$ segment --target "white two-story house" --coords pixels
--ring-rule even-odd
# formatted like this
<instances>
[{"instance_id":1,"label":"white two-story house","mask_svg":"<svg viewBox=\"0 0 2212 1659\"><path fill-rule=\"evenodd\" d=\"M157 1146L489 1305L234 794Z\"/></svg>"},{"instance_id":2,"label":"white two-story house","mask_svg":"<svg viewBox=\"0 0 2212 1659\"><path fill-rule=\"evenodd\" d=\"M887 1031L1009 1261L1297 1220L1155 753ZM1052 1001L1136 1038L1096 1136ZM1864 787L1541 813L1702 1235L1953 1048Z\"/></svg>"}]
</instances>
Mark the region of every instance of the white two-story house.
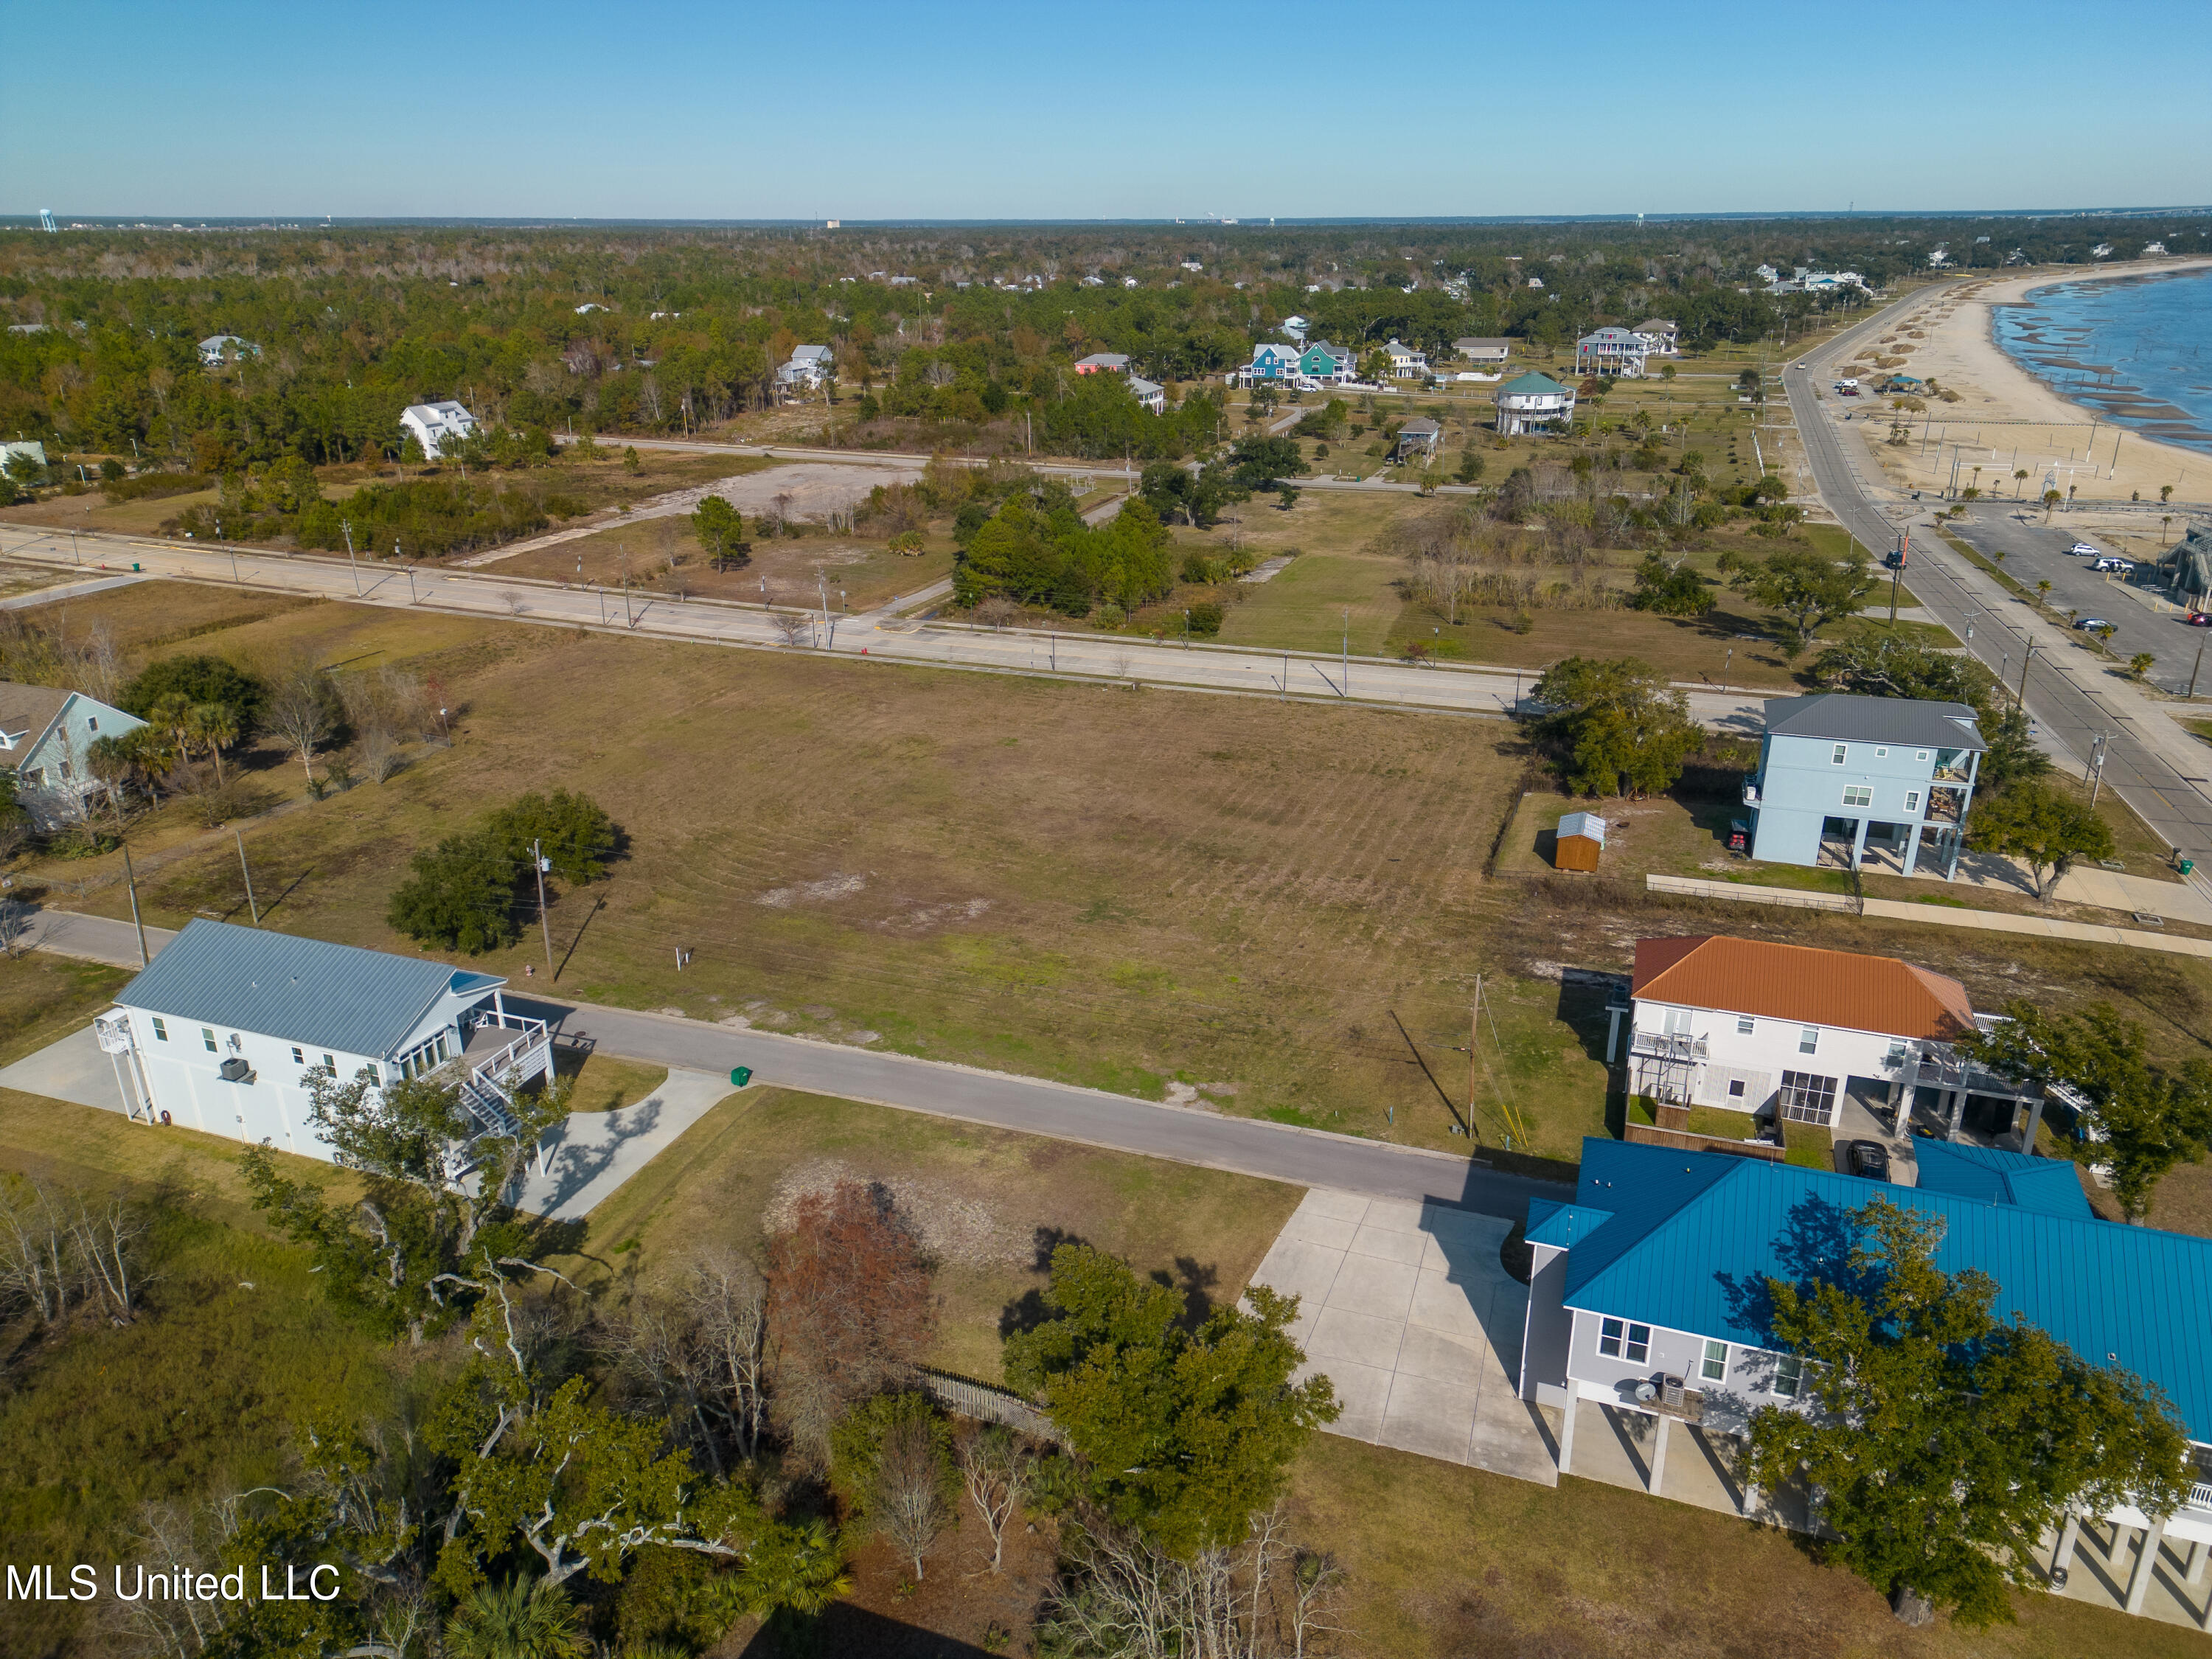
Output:
<instances>
[{"instance_id":1,"label":"white two-story house","mask_svg":"<svg viewBox=\"0 0 2212 1659\"><path fill-rule=\"evenodd\" d=\"M50 687L0 681L0 770L15 774L18 804L26 810L35 830L46 833L82 822L94 805L109 793L109 787L96 777L88 761L93 744L101 738L124 736L144 725L144 721L81 693Z\"/></svg>"},{"instance_id":2,"label":"white two-story house","mask_svg":"<svg viewBox=\"0 0 2212 1659\"><path fill-rule=\"evenodd\" d=\"M1576 365L1577 373L1618 378L1642 378L1644 374L1651 346L1650 339L1640 332L1620 327L1603 327L1577 339Z\"/></svg>"},{"instance_id":3,"label":"white two-story house","mask_svg":"<svg viewBox=\"0 0 2212 1659\"><path fill-rule=\"evenodd\" d=\"M2057 1586L2065 1583L2085 1520L2111 1527L2113 1540L2099 1546L2124 1610L2142 1613L2159 1577L2190 1617L2201 1617L2203 1568L2212 1545L2212 1239L2102 1221L2089 1209L2073 1164L1984 1147L1926 1143L1914 1188L1756 1159L1594 1139L1584 1140L1573 1201L1531 1200L1525 1232L1533 1259L1521 1357L1521 1396L1558 1411L1557 1468L1571 1473L1578 1445L1621 1435L1636 1419L1645 1490L1698 1501L1760 1409L1815 1410L1813 1363L1790 1352L1771 1328L1765 1282L1845 1279L1850 1213L1877 1197L1941 1224L1936 1265L1947 1273L1978 1270L1996 1282L1996 1308L2045 1331L2092 1364L2120 1366L2163 1391L2191 1443L2190 1494L2174 1512L2154 1515L2123 1500L2029 1542L2038 1567ZM1741 1513L1806 1530L1803 1494L1755 1491L1729 1482L1725 1488ZM2161 1551L2178 1558L2162 1574Z\"/></svg>"},{"instance_id":4,"label":"white two-story house","mask_svg":"<svg viewBox=\"0 0 2212 1659\"><path fill-rule=\"evenodd\" d=\"M94 1021L100 1048L112 1056L131 1118L155 1124L175 1124L329 1161L335 1154L309 1119L309 1080L317 1073L349 1080L366 1076L373 1089L434 1073L452 1082L483 1133L511 1130L514 1091L550 1074L551 1040L546 1023L506 1009L501 977L441 963L197 918L116 996L116 1006Z\"/></svg>"},{"instance_id":5,"label":"white two-story house","mask_svg":"<svg viewBox=\"0 0 2212 1659\"><path fill-rule=\"evenodd\" d=\"M1408 346L1393 337L1382 349L1389 359L1391 378L1395 380L1421 380L1428 377L1429 370L1425 353L1419 349Z\"/></svg>"},{"instance_id":6,"label":"white two-story house","mask_svg":"<svg viewBox=\"0 0 2212 1659\"><path fill-rule=\"evenodd\" d=\"M1996 1076L1961 1059L1953 1045L1984 1027L1960 981L1895 958L1714 934L1639 939L1627 1009L1615 1009L1607 1057L1625 1062L1626 1092L1663 1104L1720 1108L1770 1120L1834 1126L1840 1099L1854 1095L1870 1108L1895 1111L1899 1131L1915 1120L1933 1133L1979 1135L2022 1151L2033 1145L2044 1104L2041 1091ZM1625 1012L1629 1024L1624 1052L1620 1026Z\"/></svg>"},{"instance_id":7,"label":"white two-story house","mask_svg":"<svg viewBox=\"0 0 2212 1659\"><path fill-rule=\"evenodd\" d=\"M775 377L779 385L787 389L799 388L817 389L834 374L834 356L831 347L803 343L795 348L790 359L778 368Z\"/></svg>"},{"instance_id":8,"label":"white two-story house","mask_svg":"<svg viewBox=\"0 0 2212 1659\"><path fill-rule=\"evenodd\" d=\"M1755 860L1814 866L1827 854L1837 863L1856 868L1869 858L1904 875L1917 874L1923 849L1947 880L1955 874L1980 757L1988 746L1977 728L1978 711L1966 704L1835 693L1767 701L1759 770L1745 787L1743 803L1753 810L1751 854Z\"/></svg>"},{"instance_id":9,"label":"white two-story house","mask_svg":"<svg viewBox=\"0 0 2212 1659\"><path fill-rule=\"evenodd\" d=\"M457 401L443 400L440 402L410 405L402 411L399 425L419 443L426 459L436 459L443 453L449 439L457 444L474 434L478 425L473 415Z\"/></svg>"}]
</instances>

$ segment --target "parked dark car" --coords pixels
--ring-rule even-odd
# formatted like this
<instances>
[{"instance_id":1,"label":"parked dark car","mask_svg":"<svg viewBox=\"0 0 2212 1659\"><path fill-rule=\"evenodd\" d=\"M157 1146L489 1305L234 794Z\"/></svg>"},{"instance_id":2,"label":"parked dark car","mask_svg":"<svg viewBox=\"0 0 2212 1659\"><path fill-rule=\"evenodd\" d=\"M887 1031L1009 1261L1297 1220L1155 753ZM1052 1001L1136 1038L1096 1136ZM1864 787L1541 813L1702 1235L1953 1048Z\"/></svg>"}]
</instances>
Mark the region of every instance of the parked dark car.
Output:
<instances>
[{"instance_id":1,"label":"parked dark car","mask_svg":"<svg viewBox=\"0 0 2212 1659\"><path fill-rule=\"evenodd\" d=\"M1887 1148L1875 1141L1861 1140L1852 1143L1850 1153L1850 1167L1855 1176L1887 1182L1890 1177L1889 1157Z\"/></svg>"}]
</instances>

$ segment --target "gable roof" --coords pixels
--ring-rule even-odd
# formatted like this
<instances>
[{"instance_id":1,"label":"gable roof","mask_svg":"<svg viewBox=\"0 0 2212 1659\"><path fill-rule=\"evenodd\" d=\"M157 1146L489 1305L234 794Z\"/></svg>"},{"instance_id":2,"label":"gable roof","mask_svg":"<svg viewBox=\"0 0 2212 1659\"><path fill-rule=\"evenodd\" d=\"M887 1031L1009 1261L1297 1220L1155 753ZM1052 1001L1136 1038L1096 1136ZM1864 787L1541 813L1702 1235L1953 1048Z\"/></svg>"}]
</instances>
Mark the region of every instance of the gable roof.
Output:
<instances>
[{"instance_id":1,"label":"gable roof","mask_svg":"<svg viewBox=\"0 0 2212 1659\"><path fill-rule=\"evenodd\" d=\"M2038 1158L1996 1148L1929 1139L1915 1144L1918 1188L1982 1201L2010 1204L2049 1213L2088 1219L2094 1216L2070 1160Z\"/></svg>"},{"instance_id":2,"label":"gable roof","mask_svg":"<svg viewBox=\"0 0 2212 1659\"><path fill-rule=\"evenodd\" d=\"M1454 341L1454 349L1463 351L1474 349L1510 349L1510 340L1503 337L1462 337Z\"/></svg>"},{"instance_id":3,"label":"gable roof","mask_svg":"<svg viewBox=\"0 0 2212 1659\"><path fill-rule=\"evenodd\" d=\"M1843 741L1984 750L1987 746L1975 725L1978 714L1972 707L1961 703L1837 693L1768 700L1764 709L1767 735L1819 738Z\"/></svg>"},{"instance_id":4,"label":"gable roof","mask_svg":"<svg viewBox=\"0 0 2212 1659\"><path fill-rule=\"evenodd\" d=\"M34 750L75 694L63 689L0 681L0 731L15 740L12 747L0 748L0 769L14 769Z\"/></svg>"},{"instance_id":5,"label":"gable roof","mask_svg":"<svg viewBox=\"0 0 2212 1659\"><path fill-rule=\"evenodd\" d=\"M1132 361L1127 355L1111 352L1097 352L1078 360L1078 366L1086 365L1102 368L1123 368Z\"/></svg>"},{"instance_id":6,"label":"gable roof","mask_svg":"<svg viewBox=\"0 0 2212 1659\"><path fill-rule=\"evenodd\" d=\"M381 1058L392 1052L446 991L464 994L488 992L506 983L503 978L427 961L196 917L114 1000L123 1006L211 1026L224 1026L349 1054Z\"/></svg>"},{"instance_id":7,"label":"gable roof","mask_svg":"<svg viewBox=\"0 0 2212 1659\"><path fill-rule=\"evenodd\" d=\"M1438 435L1442 429L1435 420L1424 416L1416 416L1403 422L1400 429L1401 436L1427 437Z\"/></svg>"},{"instance_id":8,"label":"gable roof","mask_svg":"<svg viewBox=\"0 0 2212 1659\"><path fill-rule=\"evenodd\" d=\"M1894 958L1726 936L1700 935L1642 939L1637 945L1632 994L1640 1000L1905 1037L1950 1041L1975 1031L1972 1003L1960 981Z\"/></svg>"},{"instance_id":9,"label":"gable roof","mask_svg":"<svg viewBox=\"0 0 2212 1659\"><path fill-rule=\"evenodd\" d=\"M1564 1297L1567 1307L1771 1349L1758 1292L1767 1277L1801 1281L1835 1249L1832 1234L1850 1212L1878 1197L1944 1224L1935 1264L1948 1273L1976 1267L1996 1281L1996 1316L2034 1324L2092 1364L2118 1364L2162 1389L2192 1440L2212 1443L2212 1240L1784 1164L1593 1139L1584 1140L1576 1202L1539 1218L1531 1204L1531 1241L1559 1243L1565 1209L1583 1224L1568 1255Z\"/></svg>"},{"instance_id":10,"label":"gable roof","mask_svg":"<svg viewBox=\"0 0 2212 1659\"><path fill-rule=\"evenodd\" d=\"M455 400L443 400L434 403L410 404L403 410L402 420L412 416L418 422L425 424L449 423L457 421L467 421L472 422L474 418L463 404Z\"/></svg>"},{"instance_id":11,"label":"gable roof","mask_svg":"<svg viewBox=\"0 0 2212 1659\"><path fill-rule=\"evenodd\" d=\"M1577 811L1563 816L1557 825L1556 835L1559 839L1583 838L1592 840L1602 846L1606 839L1607 822L1601 814L1586 811Z\"/></svg>"},{"instance_id":12,"label":"gable roof","mask_svg":"<svg viewBox=\"0 0 2212 1659\"><path fill-rule=\"evenodd\" d=\"M828 359L833 355L828 346L814 344L803 344L796 347L793 352L791 361L794 362L814 362Z\"/></svg>"},{"instance_id":13,"label":"gable roof","mask_svg":"<svg viewBox=\"0 0 2212 1659\"><path fill-rule=\"evenodd\" d=\"M1533 370L1526 372L1498 386L1496 395L1499 397L1522 396L1567 395L1569 389L1559 382L1543 374Z\"/></svg>"}]
</instances>

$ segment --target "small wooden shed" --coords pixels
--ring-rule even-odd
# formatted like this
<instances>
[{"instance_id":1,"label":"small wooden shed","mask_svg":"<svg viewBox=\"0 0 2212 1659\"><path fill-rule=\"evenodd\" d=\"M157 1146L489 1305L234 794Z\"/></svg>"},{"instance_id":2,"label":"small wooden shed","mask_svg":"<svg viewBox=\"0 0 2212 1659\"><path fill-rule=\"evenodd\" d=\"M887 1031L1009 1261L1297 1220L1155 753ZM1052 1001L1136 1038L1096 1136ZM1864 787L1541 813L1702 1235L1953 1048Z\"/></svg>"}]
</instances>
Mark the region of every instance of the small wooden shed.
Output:
<instances>
[{"instance_id":1,"label":"small wooden shed","mask_svg":"<svg viewBox=\"0 0 2212 1659\"><path fill-rule=\"evenodd\" d=\"M1559 870L1595 872L1598 869L1606 836L1606 821L1598 814L1585 811L1568 814L1558 824L1553 866Z\"/></svg>"}]
</instances>

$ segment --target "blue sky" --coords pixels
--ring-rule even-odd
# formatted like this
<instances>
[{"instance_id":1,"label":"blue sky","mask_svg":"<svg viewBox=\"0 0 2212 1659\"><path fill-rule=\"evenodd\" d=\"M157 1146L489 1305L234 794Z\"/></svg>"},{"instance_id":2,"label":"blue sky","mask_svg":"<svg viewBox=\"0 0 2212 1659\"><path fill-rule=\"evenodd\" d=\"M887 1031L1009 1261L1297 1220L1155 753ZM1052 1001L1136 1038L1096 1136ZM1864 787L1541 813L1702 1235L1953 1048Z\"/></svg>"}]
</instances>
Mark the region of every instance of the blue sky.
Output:
<instances>
[{"instance_id":1,"label":"blue sky","mask_svg":"<svg viewBox=\"0 0 2212 1659\"><path fill-rule=\"evenodd\" d=\"M2212 203L2212 104L2183 70L2212 49L2212 4L2130 0L2106 7L1925 0L1911 4L1450 3L1414 8L1280 4L597 3L475 0L424 9L339 3L80 0L60 9L0 0L12 60L0 101L0 213L422 216L749 218L1297 216L2056 207Z\"/></svg>"}]
</instances>

